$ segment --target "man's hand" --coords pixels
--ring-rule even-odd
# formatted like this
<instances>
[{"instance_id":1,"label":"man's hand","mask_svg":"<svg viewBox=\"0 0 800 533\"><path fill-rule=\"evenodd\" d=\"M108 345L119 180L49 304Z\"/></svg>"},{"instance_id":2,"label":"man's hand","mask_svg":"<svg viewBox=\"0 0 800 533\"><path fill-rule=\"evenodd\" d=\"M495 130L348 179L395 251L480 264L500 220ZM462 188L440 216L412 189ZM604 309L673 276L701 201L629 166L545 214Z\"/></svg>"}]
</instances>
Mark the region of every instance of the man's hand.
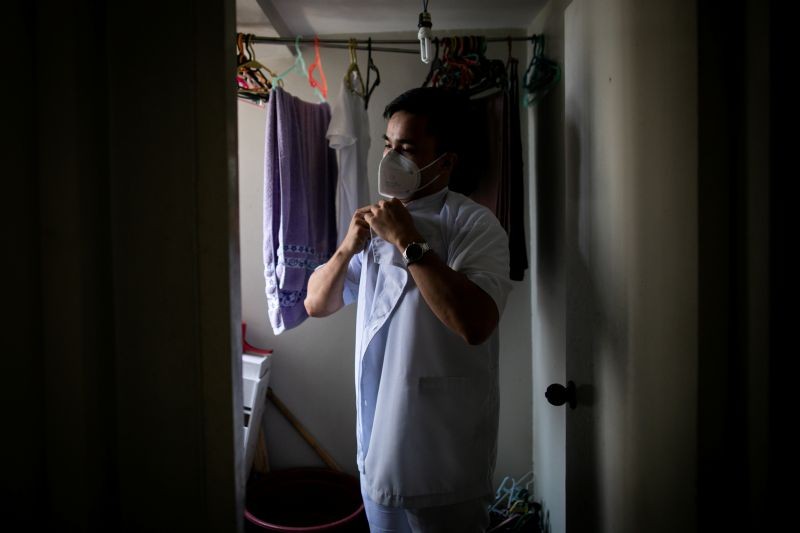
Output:
<instances>
[{"instance_id":1,"label":"man's hand","mask_svg":"<svg viewBox=\"0 0 800 533\"><path fill-rule=\"evenodd\" d=\"M339 248L350 257L356 254L362 250L370 236L369 224L365 220L365 214L370 213L371 206L366 206L356 210L351 220L348 231Z\"/></svg>"},{"instance_id":2,"label":"man's hand","mask_svg":"<svg viewBox=\"0 0 800 533\"><path fill-rule=\"evenodd\" d=\"M388 242L394 244L402 251L409 243L424 240L415 227L411 215L400 199L395 198L389 201L381 200L376 204L368 207L364 215L364 219L376 234Z\"/></svg>"},{"instance_id":3,"label":"man's hand","mask_svg":"<svg viewBox=\"0 0 800 533\"><path fill-rule=\"evenodd\" d=\"M322 317L332 314L343 307L344 303L342 295L349 263L353 256L361 251L370 235L369 224L364 220L365 214L370 213L371 205L356 210L351 220L348 232L339 247L333 255L323 266L312 273L308 282L307 296L304 301L305 309L309 316Z\"/></svg>"},{"instance_id":4,"label":"man's hand","mask_svg":"<svg viewBox=\"0 0 800 533\"><path fill-rule=\"evenodd\" d=\"M452 331L460 336L470 345L480 344L486 341L495 329L499 320L498 309L492 297L462 273L451 269L434 251L425 255L424 260L415 262L408 266L408 272L413 278L426 304L441 322ZM389 201L382 201L370 207L364 218L376 234L403 251L408 244L424 240L414 225L411 215L401 200L393 199Z\"/></svg>"}]
</instances>

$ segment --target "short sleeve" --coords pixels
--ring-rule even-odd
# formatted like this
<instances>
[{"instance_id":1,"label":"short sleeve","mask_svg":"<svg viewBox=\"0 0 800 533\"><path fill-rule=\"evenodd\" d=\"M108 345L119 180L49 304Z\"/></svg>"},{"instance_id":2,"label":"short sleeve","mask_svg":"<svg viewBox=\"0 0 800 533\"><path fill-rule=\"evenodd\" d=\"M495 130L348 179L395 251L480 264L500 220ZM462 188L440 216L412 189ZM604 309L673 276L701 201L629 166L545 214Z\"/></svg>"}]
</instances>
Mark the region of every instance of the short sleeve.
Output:
<instances>
[{"instance_id":1,"label":"short sleeve","mask_svg":"<svg viewBox=\"0 0 800 533\"><path fill-rule=\"evenodd\" d=\"M357 300L358 296L360 280L363 251L352 257L348 265L347 272L345 276L345 280L343 292L344 305L349 305ZM328 263L323 263L315 268L315 272L326 265Z\"/></svg>"},{"instance_id":2,"label":"short sleeve","mask_svg":"<svg viewBox=\"0 0 800 533\"><path fill-rule=\"evenodd\" d=\"M512 284L509 277L510 265L509 261L508 236L496 218L489 210L481 210L463 225L453 229L458 233L450 242L448 249L448 264L452 269L464 274L491 297L497 306L498 314L502 315Z\"/></svg>"},{"instance_id":3,"label":"short sleeve","mask_svg":"<svg viewBox=\"0 0 800 533\"><path fill-rule=\"evenodd\" d=\"M349 262L343 291L343 299L345 305L349 305L357 300L358 296L360 282L362 262L362 256L363 252L354 255Z\"/></svg>"}]
</instances>

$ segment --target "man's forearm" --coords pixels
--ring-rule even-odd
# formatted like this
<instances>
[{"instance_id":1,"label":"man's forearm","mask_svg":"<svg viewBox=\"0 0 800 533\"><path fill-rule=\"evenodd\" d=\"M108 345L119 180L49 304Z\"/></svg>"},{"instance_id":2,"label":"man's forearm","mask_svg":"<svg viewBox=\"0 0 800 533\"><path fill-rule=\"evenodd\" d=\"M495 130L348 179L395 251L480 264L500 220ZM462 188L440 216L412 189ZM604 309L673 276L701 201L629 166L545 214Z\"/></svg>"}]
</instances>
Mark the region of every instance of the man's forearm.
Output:
<instances>
[{"instance_id":1,"label":"man's forearm","mask_svg":"<svg viewBox=\"0 0 800 533\"><path fill-rule=\"evenodd\" d=\"M340 247L323 267L315 271L309 279L306 299L304 305L309 316L322 317L330 315L343 307L344 303L342 295L349 262L352 256L345 252Z\"/></svg>"}]
</instances>

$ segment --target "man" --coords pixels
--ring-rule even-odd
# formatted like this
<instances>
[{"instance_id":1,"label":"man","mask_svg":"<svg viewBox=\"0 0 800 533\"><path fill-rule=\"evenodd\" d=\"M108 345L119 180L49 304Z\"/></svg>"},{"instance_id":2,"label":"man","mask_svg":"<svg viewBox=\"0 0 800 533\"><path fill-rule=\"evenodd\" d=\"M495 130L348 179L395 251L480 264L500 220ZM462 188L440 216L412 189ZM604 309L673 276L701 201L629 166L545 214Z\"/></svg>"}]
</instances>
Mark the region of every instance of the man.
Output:
<instances>
[{"instance_id":1,"label":"man","mask_svg":"<svg viewBox=\"0 0 800 533\"><path fill-rule=\"evenodd\" d=\"M356 210L347 234L334 256L311 275L305 306L310 316L324 317L357 300L356 379L358 463L365 506L372 531L451 531L462 533L486 530L496 452L498 413L498 324L510 286L507 236L492 212L446 187L456 161L465 108L463 101L438 88L409 90L387 106L383 116L388 119L383 158L379 167L379 193L392 198Z\"/></svg>"}]
</instances>

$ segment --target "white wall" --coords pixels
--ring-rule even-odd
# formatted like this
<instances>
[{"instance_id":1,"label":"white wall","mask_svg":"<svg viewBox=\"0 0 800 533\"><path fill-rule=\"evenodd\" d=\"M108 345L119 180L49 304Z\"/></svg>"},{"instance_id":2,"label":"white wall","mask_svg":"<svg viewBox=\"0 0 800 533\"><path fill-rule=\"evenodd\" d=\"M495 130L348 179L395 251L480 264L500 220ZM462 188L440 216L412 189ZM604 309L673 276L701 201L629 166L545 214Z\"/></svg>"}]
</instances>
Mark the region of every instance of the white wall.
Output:
<instances>
[{"instance_id":1,"label":"white wall","mask_svg":"<svg viewBox=\"0 0 800 533\"><path fill-rule=\"evenodd\" d=\"M263 153L265 110L241 101L238 108L239 124L240 208L243 319L248 322L248 341L253 345L275 349L271 385L276 393L345 470L355 475L355 415L353 350L354 342L355 305L324 319L311 318L293 330L274 336L266 316L262 254ZM527 274L524 282L516 282L500 325L501 411L496 482L506 475L521 476L531 468L531 383L530 278ZM373 58L381 73L381 84L373 94L369 109L372 144L367 169L376 170L382 153L382 136L385 131L384 108L392 99L404 91L422 84L428 70L417 55L373 52ZM267 445L272 468L322 464L317 457L283 419L273 406L269 404L265 420ZM347 50L322 49L321 55L330 90L329 101L334 99L348 63ZM286 80L285 90L308 101L318 101L302 77L293 75ZM507 55L507 43L490 43L487 56L504 59ZM294 59L271 59L267 66L279 73L289 66ZM521 35L520 30L487 32L476 30L456 32L500 36ZM525 43L514 43L514 54L524 64L527 47ZM416 38L411 33L401 34L372 34L373 38ZM256 45L256 56L267 56L274 45ZM527 119L523 112L522 121L523 146L527 146ZM374 171L369 184L373 200L378 200ZM358 52L359 65L365 75L366 52ZM306 61L310 63L314 50L308 46L304 51Z\"/></svg>"},{"instance_id":2,"label":"white wall","mask_svg":"<svg viewBox=\"0 0 800 533\"><path fill-rule=\"evenodd\" d=\"M695 527L697 361L697 101L695 4L691 2L604 0L552 0L529 29L548 35L547 54L562 62L564 78L561 89L534 111L532 134L537 232L534 293L534 395L540 399L546 385L572 380L579 386L579 404L575 411L534 401L534 454L538 494L543 500L552 531L692 531ZM580 390L588 393L581 403Z\"/></svg>"},{"instance_id":3,"label":"white wall","mask_svg":"<svg viewBox=\"0 0 800 533\"><path fill-rule=\"evenodd\" d=\"M533 458L535 477L535 498L542 503L547 524L553 533L563 533L566 527L565 484L566 408L552 406L545 399L546 387L553 383L566 383L565 292L564 221L565 217L564 152L564 83L563 79L542 101L528 111L529 135L530 139L528 159L529 205L533 206L529 229L530 240L531 286L533 346L532 354ZM564 9L570 0L551 0L541 11L528 29L528 34L545 34L545 55L563 66L564 54ZM527 61L531 59L532 51L529 47Z\"/></svg>"}]
</instances>

